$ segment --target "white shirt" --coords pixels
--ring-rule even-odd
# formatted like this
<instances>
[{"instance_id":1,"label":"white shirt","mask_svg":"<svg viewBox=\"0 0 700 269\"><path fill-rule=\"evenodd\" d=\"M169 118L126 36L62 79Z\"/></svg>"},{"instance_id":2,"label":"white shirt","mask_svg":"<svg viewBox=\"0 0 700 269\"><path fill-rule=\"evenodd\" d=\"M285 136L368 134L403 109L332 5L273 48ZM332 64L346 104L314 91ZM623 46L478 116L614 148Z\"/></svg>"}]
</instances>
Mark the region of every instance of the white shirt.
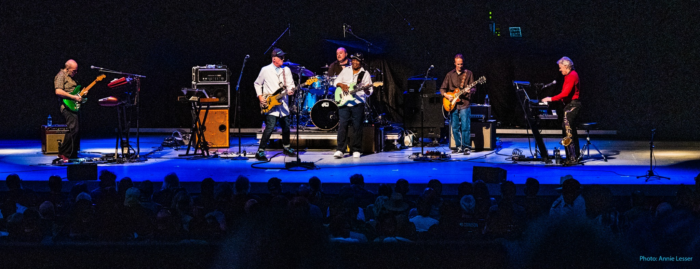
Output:
<instances>
[{"instance_id":1,"label":"white shirt","mask_svg":"<svg viewBox=\"0 0 700 269\"><path fill-rule=\"evenodd\" d=\"M435 225L439 223L439 221L430 217L424 217L420 215L414 217L409 220L410 222L414 223L417 232L427 232L431 226Z\"/></svg>"},{"instance_id":2,"label":"white shirt","mask_svg":"<svg viewBox=\"0 0 700 269\"><path fill-rule=\"evenodd\" d=\"M341 72L336 79L334 83L336 85L340 83L348 85L348 86L356 82L359 74L366 71L362 68L360 68L360 71L354 75L352 67L345 67ZM373 93L373 87L369 87L369 94L367 94L363 91L359 91L355 93L356 99L361 103L366 103L366 98ZM366 72L360 84L355 86L356 87L364 86L372 84L371 75L367 72ZM353 102L349 102L346 106L354 106ZM342 90L339 86L336 90Z\"/></svg>"},{"instance_id":3,"label":"white shirt","mask_svg":"<svg viewBox=\"0 0 700 269\"><path fill-rule=\"evenodd\" d=\"M281 85L285 85L288 92L292 92L295 87L291 71L288 67L277 67L271 63L271 64L263 67L254 83L255 90L258 96L265 94L272 94L279 89ZM288 97L286 93L280 100L283 105L274 107L268 114L279 117L283 117L289 115Z\"/></svg>"},{"instance_id":4,"label":"white shirt","mask_svg":"<svg viewBox=\"0 0 700 269\"><path fill-rule=\"evenodd\" d=\"M574 200L573 204L566 204L562 195L558 199L554 201L550 210L550 217L556 218L563 217L575 217L586 218L586 210L585 201L580 195Z\"/></svg>"}]
</instances>

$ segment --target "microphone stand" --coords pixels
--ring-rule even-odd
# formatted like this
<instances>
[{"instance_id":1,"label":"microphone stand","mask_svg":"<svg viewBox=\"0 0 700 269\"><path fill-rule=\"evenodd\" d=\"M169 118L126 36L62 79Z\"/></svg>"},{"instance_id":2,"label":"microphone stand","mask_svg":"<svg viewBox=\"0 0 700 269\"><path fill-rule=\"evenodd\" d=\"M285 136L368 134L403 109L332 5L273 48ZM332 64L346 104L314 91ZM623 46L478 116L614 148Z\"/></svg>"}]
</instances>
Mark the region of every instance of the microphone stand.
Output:
<instances>
[{"instance_id":1,"label":"microphone stand","mask_svg":"<svg viewBox=\"0 0 700 269\"><path fill-rule=\"evenodd\" d=\"M300 118L299 120L299 115L301 111L299 104L295 104L296 108L294 112L295 112L296 122L296 159L297 160L285 163L285 166L288 171L306 171L310 169L316 169L314 162L303 162L300 160L299 141L300 141L299 132L300 125L299 124ZM299 86L303 71L306 67L301 66L299 76ZM297 102L297 100L294 101Z\"/></svg>"},{"instance_id":2,"label":"microphone stand","mask_svg":"<svg viewBox=\"0 0 700 269\"><path fill-rule=\"evenodd\" d=\"M421 153L418 157L413 160L415 161L419 161L424 162L431 161L431 159L425 156L424 153L424 104L422 91L424 87L424 85L428 78L430 70L434 67L431 66L426 73L426 74L422 83L418 91L420 100L421 100L421 107L420 111L421 115L421 141L420 139L421 147Z\"/></svg>"},{"instance_id":3,"label":"microphone stand","mask_svg":"<svg viewBox=\"0 0 700 269\"><path fill-rule=\"evenodd\" d=\"M271 45L264 53L265 56L269 50L274 47L274 46L277 42L283 35L289 31L290 27L289 25L285 30Z\"/></svg>"},{"instance_id":4,"label":"microphone stand","mask_svg":"<svg viewBox=\"0 0 700 269\"><path fill-rule=\"evenodd\" d=\"M646 182L653 178L658 179L666 179L670 180L670 178L668 177L661 176L657 174L654 173L653 168L652 162L653 160L654 140L655 133L656 129L652 129L651 132L652 132L651 136L650 145L650 169L648 170L646 175L641 176L637 176L637 178L642 178L642 177L646 178L645 181Z\"/></svg>"},{"instance_id":5,"label":"microphone stand","mask_svg":"<svg viewBox=\"0 0 700 269\"><path fill-rule=\"evenodd\" d=\"M236 112L235 119L238 123L238 156L230 159L233 160L248 160L248 158L243 156L242 157L241 150L241 126L240 117L241 109L239 101L240 99L240 94L239 87L243 72L246 62L250 55L246 55L241 70L238 81L236 87Z\"/></svg>"}]
</instances>

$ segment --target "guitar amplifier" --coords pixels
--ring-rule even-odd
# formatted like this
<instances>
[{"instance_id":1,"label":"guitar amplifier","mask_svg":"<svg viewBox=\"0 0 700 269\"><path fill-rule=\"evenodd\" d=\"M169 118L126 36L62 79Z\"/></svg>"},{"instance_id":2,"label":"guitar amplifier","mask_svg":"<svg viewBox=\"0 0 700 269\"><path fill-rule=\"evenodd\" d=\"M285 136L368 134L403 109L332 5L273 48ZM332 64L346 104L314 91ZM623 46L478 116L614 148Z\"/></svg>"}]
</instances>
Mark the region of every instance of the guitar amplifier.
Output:
<instances>
[{"instance_id":1,"label":"guitar amplifier","mask_svg":"<svg viewBox=\"0 0 700 269\"><path fill-rule=\"evenodd\" d=\"M471 122L470 126L471 132L471 144L472 150L493 150L496 145L496 123L492 121L493 122L480 122ZM449 130L450 144L450 148L455 148L455 141L452 135L452 129L450 124Z\"/></svg>"},{"instance_id":2,"label":"guitar amplifier","mask_svg":"<svg viewBox=\"0 0 700 269\"><path fill-rule=\"evenodd\" d=\"M485 122L491 119L491 107L490 105L480 104L471 104L470 107L471 113L471 117L469 118L473 121L476 121Z\"/></svg>"},{"instance_id":3,"label":"guitar amplifier","mask_svg":"<svg viewBox=\"0 0 700 269\"><path fill-rule=\"evenodd\" d=\"M209 82L229 82L229 71L226 65L215 65L210 64L203 66L196 66L192 68L192 83Z\"/></svg>"},{"instance_id":4,"label":"guitar amplifier","mask_svg":"<svg viewBox=\"0 0 700 269\"><path fill-rule=\"evenodd\" d=\"M63 142L65 135L69 130L66 125L52 125L50 126L44 125L41 126L42 149L42 153L47 154L54 154L58 153L59 146Z\"/></svg>"}]
</instances>

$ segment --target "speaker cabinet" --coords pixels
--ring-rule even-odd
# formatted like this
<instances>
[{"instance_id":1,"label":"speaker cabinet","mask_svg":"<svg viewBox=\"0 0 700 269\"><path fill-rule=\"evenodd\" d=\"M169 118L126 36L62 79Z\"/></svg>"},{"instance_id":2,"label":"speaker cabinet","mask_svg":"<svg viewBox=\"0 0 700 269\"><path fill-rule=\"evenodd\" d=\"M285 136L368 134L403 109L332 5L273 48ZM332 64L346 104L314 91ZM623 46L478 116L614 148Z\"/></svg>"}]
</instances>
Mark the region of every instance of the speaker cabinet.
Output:
<instances>
[{"instance_id":1,"label":"speaker cabinet","mask_svg":"<svg viewBox=\"0 0 700 269\"><path fill-rule=\"evenodd\" d=\"M362 153L364 154L377 153L381 151L381 146L383 138L378 126L374 124L363 124L362 147ZM348 139L346 140L349 146L356 137L354 135L354 129L351 124L348 128Z\"/></svg>"},{"instance_id":2,"label":"speaker cabinet","mask_svg":"<svg viewBox=\"0 0 700 269\"><path fill-rule=\"evenodd\" d=\"M404 93L404 126L408 129L419 130L421 126L421 100L422 98L424 110L423 109L424 119L423 126L426 128L443 128L445 123L445 118L443 115L442 101L443 97L441 95L433 93L416 94L408 93ZM429 133L427 129L425 133ZM421 132L417 132L418 135Z\"/></svg>"},{"instance_id":3,"label":"speaker cabinet","mask_svg":"<svg viewBox=\"0 0 700 269\"><path fill-rule=\"evenodd\" d=\"M213 98L219 98L219 102L211 103L209 108L229 108L231 105L230 87L229 83L225 82L201 82L199 83L193 83L191 87L203 90L206 92L208 97ZM204 97L202 94L200 97Z\"/></svg>"},{"instance_id":4,"label":"speaker cabinet","mask_svg":"<svg viewBox=\"0 0 700 269\"><path fill-rule=\"evenodd\" d=\"M83 163L79 164L72 164L67 166L67 177L69 181L95 180L99 179L98 178L97 167L97 163Z\"/></svg>"},{"instance_id":5,"label":"speaker cabinet","mask_svg":"<svg viewBox=\"0 0 700 269\"><path fill-rule=\"evenodd\" d=\"M473 150L493 150L496 145L496 122L479 122L471 121L471 146ZM450 148L454 148L456 147L451 124L449 130L450 144Z\"/></svg>"},{"instance_id":6,"label":"speaker cabinet","mask_svg":"<svg viewBox=\"0 0 700 269\"><path fill-rule=\"evenodd\" d=\"M507 177L507 172L505 169L496 167L490 167L474 166L472 176L472 183L478 180L482 180L486 183L494 183L498 184L506 181Z\"/></svg>"},{"instance_id":7,"label":"speaker cabinet","mask_svg":"<svg viewBox=\"0 0 700 269\"><path fill-rule=\"evenodd\" d=\"M230 146L229 139L229 113L228 109L210 109L207 116L206 120L203 124L205 138L211 148L227 148ZM200 111L200 122L204 117L205 111Z\"/></svg>"},{"instance_id":8,"label":"speaker cabinet","mask_svg":"<svg viewBox=\"0 0 700 269\"><path fill-rule=\"evenodd\" d=\"M54 125L50 126L45 125L41 126L42 133L41 137L42 139L42 153L47 154L55 154L59 152L58 150L60 145L64 140L65 136L69 130L66 125Z\"/></svg>"}]
</instances>

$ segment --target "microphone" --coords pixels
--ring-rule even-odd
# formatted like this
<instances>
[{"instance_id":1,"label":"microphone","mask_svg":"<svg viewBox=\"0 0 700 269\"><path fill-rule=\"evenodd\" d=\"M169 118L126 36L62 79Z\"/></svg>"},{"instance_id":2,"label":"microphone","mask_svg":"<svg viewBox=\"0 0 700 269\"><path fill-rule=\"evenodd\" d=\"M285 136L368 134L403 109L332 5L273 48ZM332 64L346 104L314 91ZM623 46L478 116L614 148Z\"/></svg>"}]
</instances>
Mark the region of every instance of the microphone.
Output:
<instances>
[{"instance_id":1,"label":"microphone","mask_svg":"<svg viewBox=\"0 0 700 269\"><path fill-rule=\"evenodd\" d=\"M251 55L247 55L246 54L245 59L248 59L250 56Z\"/></svg>"},{"instance_id":2,"label":"microphone","mask_svg":"<svg viewBox=\"0 0 700 269\"><path fill-rule=\"evenodd\" d=\"M343 23L343 32L344 38L347 36L345 35L346 33L347 24Z\"/></svg>"},{"instance_id":3,"label":"microphone","mask_svg":"<svg viewBox=\"0 0 700 269\"><path fill-rule=\"evenodd\" d=\"M101 67L93 66L91 65L91 69L105 69Z\"/></svg>"},{"instance_id":4,"label":"microphone","mask_svg":"<svg viewBox=\"0 0 700 269\"><path fill-rule=\"evenodd\" d=\"M288 34L291 38L291 25L289 22L288 27Z\"/></svg>"},{"instance_id":5,"label":"microphone","mask_svg":"<svg viewBox=\"0 0 700 269\"><path fill-rule=\"evenodd\" d=\"M542 89L549 87L555 84L556 84L556 80L554 80L554 81L550 83L543 86L542 85Z\"/></svg>"},{"instance_id":6,"label":"microphone","mask_svg":"<svg viewBox=\"0 0 700 269\"><path fill-rule=\"evenodd\" d=\"M427 71L428 74L434 67L434 65L431 65Z\"/></svg>"}]
</instances>

